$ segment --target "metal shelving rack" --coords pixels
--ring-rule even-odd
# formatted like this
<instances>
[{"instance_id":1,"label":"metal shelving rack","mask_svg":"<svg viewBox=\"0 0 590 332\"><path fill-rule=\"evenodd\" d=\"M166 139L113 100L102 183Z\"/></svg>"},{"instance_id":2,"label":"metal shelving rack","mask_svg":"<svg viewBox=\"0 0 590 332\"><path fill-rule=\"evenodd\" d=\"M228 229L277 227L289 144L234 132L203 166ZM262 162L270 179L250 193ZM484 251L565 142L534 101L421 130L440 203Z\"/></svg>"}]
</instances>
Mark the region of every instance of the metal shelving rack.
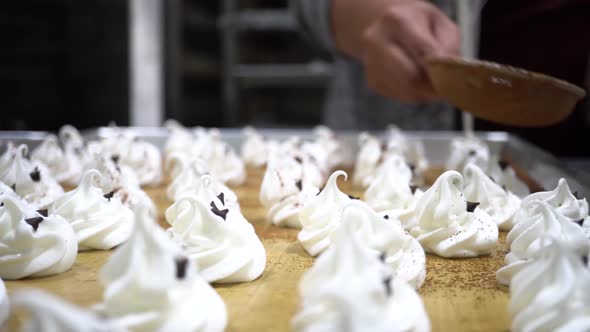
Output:
<instances>
[{"instance_id":1,"label":"metal shelving rack","mask_svg":"<svg viewBox=\"0 0 590 332\"><path fill-rule=\"evenodd\" d=\"M294 32L297 28L296 20L287 9L239 9L238 0L223 0L223 14L219 20L219 26L221 30L223 62L222 83L224 110L224 123L229 126L239 125L240 117L240 100L241 90L263 87L298 87L323 86L331 76L332 66L328 63L316 60L306 63L277 63L255 64L240 63L240 34L244 32L264 32L268 31L283 32Z\"/></svg>"}]
</instances>

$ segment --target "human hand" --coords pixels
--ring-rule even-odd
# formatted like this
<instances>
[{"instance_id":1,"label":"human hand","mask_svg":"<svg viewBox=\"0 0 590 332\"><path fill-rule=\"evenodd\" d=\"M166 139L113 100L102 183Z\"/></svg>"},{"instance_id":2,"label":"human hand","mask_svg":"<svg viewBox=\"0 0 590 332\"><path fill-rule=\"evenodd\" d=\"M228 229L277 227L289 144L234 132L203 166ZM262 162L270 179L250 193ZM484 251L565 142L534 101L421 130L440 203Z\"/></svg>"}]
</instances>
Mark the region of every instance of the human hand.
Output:
<instances>
[{"instance_id":1,"label":"human hand","mask_svg":"<svg viewBox=\"0 0 590 332\"><path fill-rule=\"evenodd\" d=\"M360 60L364 66L366 77L370 88L383 96L400 101L411 102L433 101L437 99L426 70L426 58L435 55L458 55L460 50L460 32L456 24L451 21L445 14L436 7L428 2L417 0L396 0L389 4L382 15L365 29L361 44Z\"/></svg>"}]
</instances>

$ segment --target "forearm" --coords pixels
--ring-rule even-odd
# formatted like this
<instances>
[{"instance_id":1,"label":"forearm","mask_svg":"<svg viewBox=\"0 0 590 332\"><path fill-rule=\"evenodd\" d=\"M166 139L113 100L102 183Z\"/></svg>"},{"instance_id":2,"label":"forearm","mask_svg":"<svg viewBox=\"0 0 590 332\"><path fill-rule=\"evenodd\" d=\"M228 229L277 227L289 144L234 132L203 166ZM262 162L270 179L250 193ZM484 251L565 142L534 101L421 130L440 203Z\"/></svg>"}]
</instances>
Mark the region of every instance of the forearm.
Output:
<instances>
[{"instance_id":1,"label":"forearm","mask_svg":"<svg viewBox=\"0 0 590 332\"><path fill-rule=\"evenodd\" d=\"M392 3L399 0L332 0L331 13L332 30L336 47L342 52L356 59L360 59L362 51L362 41L364 32L369 25L383 15L385 9Z\"/></svg>"}]
</instances>

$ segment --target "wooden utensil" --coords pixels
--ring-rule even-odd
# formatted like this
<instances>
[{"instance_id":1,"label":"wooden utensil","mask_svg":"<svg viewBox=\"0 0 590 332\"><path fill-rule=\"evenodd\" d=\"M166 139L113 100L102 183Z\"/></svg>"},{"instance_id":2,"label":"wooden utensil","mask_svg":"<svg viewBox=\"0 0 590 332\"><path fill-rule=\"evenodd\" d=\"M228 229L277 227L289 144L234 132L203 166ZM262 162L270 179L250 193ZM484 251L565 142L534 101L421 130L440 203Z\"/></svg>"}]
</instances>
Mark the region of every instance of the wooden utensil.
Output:
<instances>
[{"instance_id":1,"label":"wooden utensil","mask_svg":"<svg viewBox=\"0 0 590 332\"><path fill-rule=\"evenodd\" d=\"M482 119L508 125L537 127L555 124L565 119L573 110L577 102L585 96L585 91L579 87L565 81L546 75L496 63L477 60L468 60L460 57L438 56L427 59L427 69L435 90L440 97L463 110L469 112Z\"/></svg>"}]
</instances>

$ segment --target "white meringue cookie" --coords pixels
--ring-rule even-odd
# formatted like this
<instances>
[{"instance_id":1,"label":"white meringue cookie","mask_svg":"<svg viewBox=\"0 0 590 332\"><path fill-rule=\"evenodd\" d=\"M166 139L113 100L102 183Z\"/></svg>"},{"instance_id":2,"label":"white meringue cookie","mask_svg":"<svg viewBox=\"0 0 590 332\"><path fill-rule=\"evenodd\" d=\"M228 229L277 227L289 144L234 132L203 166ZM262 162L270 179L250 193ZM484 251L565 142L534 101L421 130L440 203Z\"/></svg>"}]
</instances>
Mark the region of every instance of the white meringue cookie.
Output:
<instances>
[{"instance_id":1,"label":"white meringue cookie","mask_svg":"<svg viewBox=\"0 0 590 332\"><path fill-rule=\"evenodd\" d=\"M150 211L153 215L157 215L157 209L155 204L151 198L142 190L138 179L134 171L129 166L120 165L117 158L113 158L109 153L104 152L100 149L90 153L93 155L92 162L87 164L84 173L91 169L96 169L102 174L101 178L93 184L102 189L103 193L114 193L114 197L118 198L121 202L132 210L139 205L143 205L149 207ZM88 147L92 149L92 142Z\"/></svg>"},{"instance_id":2,"label":"white meringue cookie","mask_svg":"<svg viewBox=\"0 0 590 332\"><path fill-rule=\"evenodd\" d=\"M536 253L532 262L514 276L510 285L511 296L509 310L512 320L512 331L516 332L525 331L534 331L538 332L551 331L590 331L590 325L590 275L590 270L583 264L581 259L566 243L553 238Z\"/></svg>"},{"instance_id":3,"label":"white meringue cookie","mask_svg":"<svg viewBox=\"0 0 590 332\"><path fill-rule=\"evenodd\" d=\"M302 228L297 237L299 241L307 252L312 256L317 256L330 246L331 242L330 236L334 230L338 228L341 220L342 209L351 201L348 195L341 192L337 185L337 179L340 175L347 179L347 173L340 170L333 173L329 178L324 189L316 196L310 199L304 206L299 213L299 220Z\"/></svg>"},{"instance_id":4,"label":"white meringue cookie","mask_svg":"<svg viewBox=\"0 0 590 332\"><path fill-rule=\"evenodd\" d=\"M0 278L10 280L21 279L27 277L37 277L55 275L67 271L73 266L78 250L76 238L71 226L60 216L52 214L46 217L43 215L46 211L37 210L26 202L11 195L0 194L0 249Z\"/></svg>"},{"instance_id":5,"label":"white meringue cookie","mask_svg":"<svg viewBox=\"0 0 590 332\"><path fill-rule=\"evenodd\" d=\"M352 180L354 185L364 188L368 187L372 182L374 174L379 164L383 152L380 140L366 132L360 134L358 139L359 149L354 168L353 178Z\"/></svg>"},{"instance_id":6,"label":"white meringue cookie","mask_svg":"<svg viewBox=\"0 0 590 332\"><path fill-rule=\"evenodd\" d=\"M101 310L109 317L118 321L132 331L175 331L179 332L210 331L223 331L227 324L227 314L224 302L212 287L198 275L196 266L184 255L180 247L176 245L158 225L145 208L139 207L136 212L135 227L131 238L114 252L100 272L99 280L104 287L104 300Z\"/></svg>"},{"instance_id":7,"label":"white meringue cookie","mask_svg":"<svg viewBox=\"0 0 590 332\"><path fill-rule=\"evenodd\" d=\"M517 196L510 192L505 190L497 184L475 164L469 163L464 170L464 177L465 181L464 194L467 201L481 203L478 207L488 213L501 230L509 231L514 225L513 217L519 209L521 200Z\"/></svg>"},{"instance_id":8,"label":"white meringue cookie","mask_svg":"<svg viewBox=\"0 0 590 332\"><path fill-rule=\"evenodd\" d=\"M0 277L0 327L4 326L3 325L8 319L10 315L10 303L3 280Z\"/></svg>"},{"instance_id":9,"label":"white meringue cookie","mask_svg":"<svg viewBox=\"0 0 590 332\"><path fill-rule=\"evenodd\" d=\"M586 235L589 240L590 238L590 216L587 216L582 223L582 229L583 231Z\"/></svg>"},{"instance_id":10,"label":"white meringue cookie","mask_svg":"<svg viewBox=\"0 0 590 332\"><path fill-rule=\"evenodd\" d=\"M130 237L133 227L133 213L130 208L122 204L119 198L115 197L113 193L105 193L93 183L101 178L101 172L93 169L86 172L77 188L65 194L55 202L52 211L64 217L72 226L78 240L79 250L86 250L90 249L107 250L123 243Z\"/></svg>"},{"instance_id":11,"label":"white meringue cookie","mask_svg":"<svg viewBox=\"0 0 590 332\"><path fill-rule=\"evenodd\" d=\"M262 181L259 196L259 200L262 205L267 211L268 219L275 225L288 227L301 228L299 217L299 213L302 207L319 192L319 189L304 179L304 173L302 167L298 167L297 163L293 163L289 166L285 167L279 163L278 159L274 158L269 159L269 163Z\"/></svg>"},{"instance_id":12,"label":"white meringue cookie","mask_svg":"<svg viewBox=\"0 0 590 332\"><path fill-rule=\"evenodd\" d=\"M405 232L399 220L388 217L382 217L378 215L367 205L360 201L352 201L343 209L341 225L350 224L346 226L352 228L359 238L361 242L374 251L376 256L380 256L383 262L392 268L393 273L392 277L403 281L417 289L421 287L425 279L426 273L426 259L424 250L417 240Z\"/></svg>"},{"instance_id":13,"label":"white meringue cookie","mask_svg":"<svg viewBox=\"0 0 590 332\"><path fill-rule=\"evenodd\" d=\"M324 173L328 173L335 167L343 163L346 155L341 142L337 138L334 132L327 127L323 126L318 126L313 129L313 137L311 141L303 142L300 147L301 153L308 156L315 165L317 167Z\"/></svg>"},{"instance_id":14,"label":"white meringue cookie","mask_svg":"<svg viewBox=\"0 0 590 332\"><path fill-rule=\"evenodd\" d=\"M19 199L21 199L21 197L17 194L15 193L13 189L4 183L5 182L0 181L0 195L3 194L9 195Z\"/></svg>"},{"instance_id":15,"label":"white meringue cookie","mask_svg":"<svg viewBox=\"0 0 590 332\"><path fill-rule=\"evenodd\" d=\"M103 139L101 143L104 152L110 153L112 157L116 159L120 165L127 166L135 172L141 185L157 185L161 183L163 176L162 163L162 157L158 148L154 145L138 138L136 134L129 130L115 130L115 134Z\"/></svg>"},{"instance_id":16,"label":"white meringue cookie","mask_svg":"<svg viewBox=\"0 0 590 332\"><path fill-rule=\"evenodd\" d=\"M50 173L58 182L76 185L79 181L82 174L83 165L81 159L72 150L64 151L60 146L57 137L54 135L48 135L43 141L31 154L31 159L34 161L38 161L46 165Z\"/></svg>"},{"instance_id":17,"label":"white meringue cookie","mask_svg":"<svg viewBox=\"0 0 590 332\"><path fill-rule=\"evenodd\" d=\"M164 126L169 130L170 134L165 144L164 151L166 158L174 153L181 153L185 154L192 149L193 141L193 136L191 132L175 120L170 119L165 122Z\"/></svg>"},{"instance_id":18,"label":"white meringue cookie","mask_svg":"<svg viewBox=\"0 0 590 332\"><path fill-rule=\"evenodd\" d=\"M424 193L415 186L411 185L412 175L412 171L401 156L396 154L391 154L377 170L374 180L364 193L364 198L367 204L372 207L375 211L386 214L401 221L405 229L411 229L415 223L415 206L417 199Z\"/></svg>"},{"instance_id":19,"label":"white meringue cookie","mask_svg":"<svg viewBox=\"0 0 590 332\"><path fill-rule=\"evenodd\" d=\"M505 258L505 266L499 269L496 274L497 280L500 284L506 285L510 283L511 278L526 265L526 261L535 256L536 252L542 249L544 243L542 239L548 234L558 240L566 242L574 250L580 255L587 255L590 249L590 243L579 225L572 222L566 217L559 213L559 211L544 201L535 201L527 206L528 212L530 216L530 220L519 223L513 229L507 236L507 242L510 242L510 251Z\"/></svg>"},{"instance_id":20,"label":"white meringue cookie","mask_svg":"<svg viewBox=\"0 0 590 332\"><path fill-rule=\"evenodd\" d=\"M449 158L446 162L446 170L455 170L459 172L463 172L463 170L467 164L472 163L483 169L487 169L491 159L490 150L487 144L483 141L474 136L466 136L451 140Z\"/></svg>"},{"instance_id":21,"label":"white meringue cookie","mask_svg":"<svg viewBox=\"0 0 590 332\"><path fill-rule=\"evenodd\" d=\"M21 197L33 205L39 208L44 208L52 204L55 199L63 194L63 189L51 175L45 165L38 163L33 163L25 158L28 152L28 147L24 144L13 150L6 151L12 157L10 162L0 174L0 180L6 184L13 187L15 192Z\"/></svg>"},{"instance_id":22,"label":"white meringue cookie","mask_svg":"<svg viewBox=\"0 0 590 332\"><path fill-rule=\"evenodd\" d=\"M431 188L426 191L416 204L416 211L417 225L411 229L411 234L419 240L425 251L447 258L456 257L474 257L490 253L497 244L498 238L498 229L491 216L482 209L476 208L472 212L467 211L468 205L463 196L463 178L457 171L447 171L438 178Z\"/></svg>"},{"instance_id":23,"label":"white meringue cookie","mask_svg":"<svg viewBox=\"0 0 590 332\"><path fill-rule=\"evenodd\" d=\"M174 154L169 158L169 163L174 163L179 170L179 174L174 178L168 187L166 193L168 199L172 201L176 201L185 196L192 196L196 197L206 204L211 201L215 197L222 195L224 199L224 204L233 209L241 210L237 196L234 191L229 188L210 174L203 160L196 158L191 160L184 155Z\"/></svg>"},{"instance_id":24,"label":"white meringue cookie","mask_svg":"<svg viewBox=\"0 0 590 332\"><path fill-rule=\"evenodd\" d=\"M419 296L411 287L398 280L392 282L390 269L380 261L373 252L362 244L351 224L343 224L339 232L335 233L334 243L315 262L311 269L304 274L300 282L299 289L301 297L300 308L292 321L292 331L377 331L430 331L430 324Z\"/></svg>"},{"instance_id":25,"label":"white meringue cookie","mask_svg":"<svg viewBox=\"0 0 590 332\"><path fill-rule=\"evenodd\" d=\"M220 132L216 129L212 129L207 132L201 128L196 129L196 140L192 147L192 155L204 159L211 173L222 182L231 185L240 185L244 183L246 175L245 164L232 147L221 139Z\"/></svg>"},{"instance_id":26,"label":"white meringue cookie","mask_svg":"<svg viewBox=\"0 0 590 332\"><path fill-rule=\"evenodd\" d=\"M18 151L17 147L14 145L12 141L8 141L7 143L6 141L6 148L3 153L0 157L0 174L4 173L7 168L11 165L14 158L14 155L19 152Z\"/></svg>"},{"instance_id":27,"label":"white meringue cookie","mask_svg":"<svg viewBox=\"0 0 590 332\"><path fill-rule=\"evenodd\" d=\"M114 322L94 314L93 313L61 300L47 293L37 290L22 290L16 292L12 298L14 308L25 309L29 312L28 318L24 323L21 329L22 332L36 332L40 331L53 332L124 332L128 330Z\"/></svg>"},{"instance_id":28,"label":"white meringue cookie","mask_svg":"<svg viewBox=\"0 0 590 332\"><path fill-rule=\"evenodd\" d=\"M530 194L530 190L526 184L520 179L518 177L513 167L505 162L499 161L497 157L490 160L486 173L492 177L498 184L503 187L507 190L513 193L520 198L523 198Z\"/></svg>"},{"instance_id":29,"label":"white meringue cookie","mask_svg":"<svg viewBox=\"0 0 590 332\"><path fill-rule=\"evenodd\" d=\"M558 181L557 187L553 190L533 193L523 199L521 203L521 208L514 217L515 225L523 222L525 223L530 220L532 210L528 209L529 205L535 201L542 201L546 202L557 210L557 212L563 215L572 221L577 222L581 224L583 219L587 217L589 212L589 207L586 199L579 199L572 193L566 180L562 178ZM507 239L507 243L510 244L513 237Z\"/></svg>"},{"instance_id":30,"label":"white meringue cookie","mask_svg":"<svg viewBox=\"0 0 590 332\"><path fill-rule=\"evenodd\" d=\"M243 131L245 138L244 142L242 146L241 154L242 158L246 164L255 167L261 167L267 163L269 148L268 143L262 135L255 129L251 127L246 127Z\"/></svg>"},{"instance_id":31,"label":"white meringue cookie","mask_svg":"<svg viewBox=\"0 0 590 332\"><path fill-rule=\"evenodd\" d=\"M199 268L200 274L206 281L220 283L247 282L255 280L263 273L266 263L266 252L252 226L239 211L225 208L214 201L207 204L193 197L183 197L166 210L165 216L167 221L172 227L168 230L174 240L181 245L190 259L194 261Z\"/></svg>"}]
</instances>

